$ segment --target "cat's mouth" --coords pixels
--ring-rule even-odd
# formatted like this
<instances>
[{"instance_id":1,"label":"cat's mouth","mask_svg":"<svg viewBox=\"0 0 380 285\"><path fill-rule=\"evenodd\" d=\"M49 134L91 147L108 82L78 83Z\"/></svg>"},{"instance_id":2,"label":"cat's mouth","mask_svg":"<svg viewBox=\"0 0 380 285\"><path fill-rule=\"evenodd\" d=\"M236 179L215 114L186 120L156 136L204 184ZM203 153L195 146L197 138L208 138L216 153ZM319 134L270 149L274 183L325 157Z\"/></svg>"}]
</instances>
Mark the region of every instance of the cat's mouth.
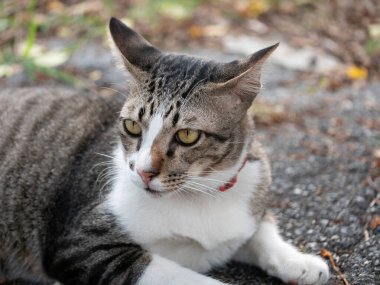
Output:
<instances>
[{"instance_id":1,"label":"cat's mouth","mask_svg":"<svg viewBox=\"0 0 380 285\"><path fill-rule=\"evenodd\" d=\"M153 195L155 195L160 196L165 193L164 191L160 191L153 189L149 187L145 187L144 190Z\"/></svg>"}]
</instances>

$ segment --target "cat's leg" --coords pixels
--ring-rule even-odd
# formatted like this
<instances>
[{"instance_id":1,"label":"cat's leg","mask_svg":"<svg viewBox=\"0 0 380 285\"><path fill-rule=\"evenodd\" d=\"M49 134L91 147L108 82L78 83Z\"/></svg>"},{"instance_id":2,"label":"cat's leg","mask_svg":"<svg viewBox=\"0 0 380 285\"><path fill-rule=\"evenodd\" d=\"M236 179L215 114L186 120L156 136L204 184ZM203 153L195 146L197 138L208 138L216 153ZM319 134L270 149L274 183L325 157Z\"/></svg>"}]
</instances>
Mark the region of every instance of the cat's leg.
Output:
<instances>
[{"instance_id":1,"label":"cat's leg","mask_svg":"<svg viewBox=\"0 0 380 285\"><path fill-rule=\"evenodd\" d=\"M176 263L165 258L161 257L157 255L153 255L153 258L151 262L147 267L137 283L137 285L179 285L177 284L186 285L191 285L195 284L204 285L221 285L226 284L181 266Z\"/></svg>"},{"instance_id":2,"label":"cat's leg","mask_svg":"<svg viewBox=\"0 0 380 285\"><path fill-rule=\"evenodd\" d=\"M47 240L48 244L45 248L43 263L46 275L64 285L98 285L102 284L117 285L127 284L148 285L223 285L223 283L181 266L167 259L151 253L137 244L126 234L119 229L113 217L95 207L91 212L87 211L75 221L76 228L71 226L70 230L56 238L52 234Z\"/></svg>"},{"instance_id":3,"label":"cat's leg","mask_svg":"<svg viewBox=\"0 0 380 285\"><path fill-rule=\"evenodd\" d=\"M279 278L287 283L296 284L313 284L318 285L326 283L329 277L329 270L327 265L320 257L309 254L304 254L300 252L294 247L283 240L278 231L274 218L269 215L267 215L260 224L258 229L249 241L237 253L234 258L235 260L253 264L261 268L269 274Z\"/></svg>"}]
</instances>

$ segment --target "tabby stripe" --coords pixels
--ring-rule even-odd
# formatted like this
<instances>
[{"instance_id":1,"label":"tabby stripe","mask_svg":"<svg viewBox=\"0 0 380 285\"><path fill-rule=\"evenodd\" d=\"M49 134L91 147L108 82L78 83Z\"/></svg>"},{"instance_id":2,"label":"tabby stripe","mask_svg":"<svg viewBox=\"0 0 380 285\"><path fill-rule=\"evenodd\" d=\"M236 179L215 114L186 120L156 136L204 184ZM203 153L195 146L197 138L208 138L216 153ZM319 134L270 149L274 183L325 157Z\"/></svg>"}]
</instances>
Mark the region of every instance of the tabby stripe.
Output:
<instances>
[{"instance_id":1,"label":"tabby stripe","mask_svg":"<svg viewBox=\"0 0 380 285\"><path fill-rule=\"evenodd\" d=\"M46 181L46 179L40 176L37 168L30 164L25 165L22 162L29 152L34 151L29 147L29 143L35 139L35 135L39 133L42 128L47 129L52 126L52 121L56 121L55 118L62 113L68 113L67 111L63 110L58 114L59 107L63 99L58 99L51 102L50 106L47 106L46 111L33 116L33 111L29 112L30 116L27 116L29 120L19 132L23 134L23 138L18 140L19 142L13 150L14 152L18 151L16 158L12 155L9 155L8 159L5 159L5 164L9 165L8 170L2 175L11 176L11 173L20 167L20 165L24 168L28 167L29 177L34 176L36 180ZM19 229L19 233L21 236L28 235L26 231L28 226L22 216L15 214L22 212L24 206L20 203L15 203L10 205L11 213L15 213L13 218L16 224L22 225ZM60 124L54 128L54 132L49 132L49 138L57 138L56 132L62 132L61 125L67 124L65 116L64 119L60 120ZM19 192L13 192L13 195L25 195L29 188L25 187L21 187ZM15 177L20 185L26 185L28 177ZM79 117L83 110L87 106L84 103L77 115ZM8 180L5 184L5 188L9 187L13 182ZM72 110L71 118L76 115L76 110ZM54 116L51 120L46 120L46 116ZM43 157L39 158L43 160ZM38 157L33 159L39 159Z\"/></svg>"},{"instance_id":2,"label":"tabby stripe","mask_svg":"<svg viewBox=\"0 0 380 285\"><path fill-rule=\"evenodd\" d=\"M172 157L174 154L174 150L173 149L169 147L166 153L166 154L168 157Z\"/></svg>"},{"instance_id":3,"label":"tabby stripe","mask_svg":"<svg viewBox=\"0 0 380 285\"><path fill-rule=\"evenodd\" d=\"M158 58L158 59L154 65L151 69L150 73L151 75L150 81L153 82L155 82L157 77L158 70L161 68L163 63L165 63L166 59L169 56L162 56Z\"/></svg>"},{"instance_id":4,"label":"tabby stripe","mask_svg":"<svg viewBox=\"0 0 380 285\"><path fill-rule=\"evenodd\" d=\"M172 120L173 126L174 127L176 125L179 119L179 113L177 112L173 117L173 122Z\"/></svg>"},{"instance_id":5,"label":"tabby stripe","mask_svg":"<svg viewBox=\"0 0 380 285\"><path fill-rule=\"evenodd\" d=\"M178 69L179 69L181 64L178 64L170 67L173 69L172 72L167 72L164 78L165 80L165 82L169 82L172 78L178 78Z\"/></svg>"},{"instance_id":6,"label":"tabby stripe","mask_svg":"<svg viewBox=\"0 0 380 285\"><path fill-rule=\"evenodd\" d=\"M204 133L206 136L206 137L210 136L219 142L223 143L227 141L230 137L224 137L217 134L208 132L204 132Z\"/></svg>"},{"instance_id":7,"label":"tabby stripe","mask_svg":"<svg viewBox=\"0 0 380 285\"><path fill-rule=\"evenodd\" d=\"M220 155L216 161L216 162L213 163L212 167L213 167L219 164L232 152L233 148L231 147L227 147L225 151L222 155Z\"/></svg>"},{"instance_id":8,"label":"tabby stripe","mask_svg":"<svg viewBox=\"0 0 380 285\"><path fill-rule=\"evenodd\" d=\"M13 172L18 173L13 170L18 166L14 164L13 154L15 151L14 141L17 141L17 135L21 135L20 128L25 125L24 121L30 120L27 115L27 111L16 118L11 128L7 128L8 130L10 129L10 133L4 134L2 133L6 138L0 148L0 163L1 169L5 169L9 168L9 171L0 171L0 181L6 181L8 182L1 186L5 189L12 188L7 185L14 183L1 177L7 177L8 174ZM7 199L2 199L3 207L10 209L9 213L18 213L10 210L15 207L15 203L11 203L11 201L18 201L14 197L18 195L16 191L12 191ZM29 97L27 101L22 100L23 105L20 106L20 109L30 111L38 103L35 97ZM12 118L14 116L9 116L8 113L10 111L6 111L1 117L1 122L6 122L10 124L8 117ZM14 178L17 179L17 177Z\"/></svg>"},{"instance_id":9,"label":"tabby stripe","mask_svg":"<svg viewBox=\"0 0 380 285\"><path fill-rule=\"evenodd\" d=\"M139 120L140 122L142 118L145 113L145 108L143 107L141 108L140 108L138 116Z\"/></svg>"},{"instance_id":10,"label":"tabby stripe","mask_svg":"<svg viewBox=\"0 0 380 285\"><path fill-rule=\"evenodd\" d=\"M84 240L83 237L72 237L70 240L66 239L62 241L59 241L60 251L63 251L71 248L78 247L83 249L83 244ZM88 238L87 234L86 236L85 234L86 239Z\"/></svg>"},{"instance_id":11,"label":"tabby stripe","mask_svg":"<svg viewBox=\"0 0 380 285\"><path fill-rule=\"evenodd\" d=\"M63 268L69 268L73 266L81 261L83 261L91 257L91 255L97 252L102 251L107 251L116 248L122 248L127 249L132 245L132 247L136 247L133 244L129 245L128 243L118 243L114 244L103 244L91 247L85 248L86 249L81 248L80 250L76 249L70 248L62 252L60 250L59 255L64 256L57 260L57 261L54 266L54 267ZM68 257L64 258L66 252L68 255Z\"/></svg>"},{"instance_id":12,"label":"tabby stripe","mask_svg":"<svg viewBox=\"0 0 380 285\"><path fill-rule=\"evenodd\" d=\"M171 105L168 111L165 113L164 118L168 117L168 116L171 112L173 109L173 105Z\"/></svg>"},{"instance_id":13,"label":"tabby stripe","mask_svg":"<svg viewBox=\"0 0 380 285\"><path fill-rule=\"evenodd\" d=\"M190 67L186 69L185 78L192 78L195 70L196 68L199 64L197 61L192 61L190 66L188 66Z\"/></svg>"},{"instance_id":14,"label":"tabby stripe","mask_svg":"<svg viewBox=\"0 0 380 285\"><path fill-rule=\"evenodd\" d=\"M141 147L142 142L142 138L140 137L137 142L136 151L139 151Z\"/></svg>"},{"instance_id":15,"label":"tabby stripe","mask_svg":"<svg viewBox=\"0 0 380 285\"><path fill-rule=\"evenodd\" d=\"M112 271L107 272L100 282L101 285L108 285L115 277L116 276L124 275L124 279L122 284L135 284L140 276L139 276L138 272L134 272L133 267L134 264L136 264L140 263L142 258L143 258L143 252L140 250L133 252L128 252L124 257L116 266ZM137 269L141 266L142 265L137 265Z\"/></svg>"},{"instance_id":16,"label":"tabby stripe","mask_svg":"<svg viewBox=\"0 0 380 285\"><path fill-rule=\"evenodd\" d=\"M189 93L193 91L193 89L196 85L197 84L202 80L204 80L204 78L208 69L208 67L205 63L201 68L197 74L197 76L186 90L182 93L181 97L185 99L189 94Z\"/></svg>"},{"instance_id":17,"label":"tabby stripe","mask_svg":"<svg viewBox=\"0 0 380 285\"><path fill-rule=\"evenodd\" d=\"M90 249L92 252L96 251L100 251L104 250L105 251L116 248L126 248L135 247L139 248L140 246L134 244L119 242L117 243L113 243L101 244L94 246Z\"/></svg>"},{"instance_id":18,"label":"tabby stripe","mask_svg":"<svg viewBox=\"0 0 380 285\"><path fill-rule=\"evenodd\" d=\"M8 130L10 130L10 133L4 134L4 130L1 130L3 136L6 138L0 146L0 161L4 161L3 157L7 152L8 154L8 148L13 148L14 144L11 142L16 141L14 138L20 130L20 126L24 126L24 121L29 120L28 113L24 112L20 112L20 115L12 122L9 120L15 116L9 116L7 111L5 111L0 118L1 120L0 122L7 122L7 124L12 124L12 127L7 127ZM37 104L36 100L32 100L32 99L36 99L32 97L24 103L23 99L22 101L23 105L20 106L20 109L29 111Z\"/></svg>"},{"instance_id":19,"label":"tabby stripe","mask_svg":"<svg viewBox=\"0 0 380 285\"><path fill-rule=\"evenodd\" d=\"M152 93L150 94L154 93L156 86L155 81L151 81L149 84L148 89L149 93Z\"/></svg>"},{"instance_id":20,"label":"tabby stripe","mask_svg":"<svg viewBox=\"0 0 380 285\"><path fill-rule=\"evenodd\" d=\"M91 264L91 268L88 273L88 284L98 284L99 281L104 274L106 270L110 268L114 262L118 260L119 258L125 254L125 251L122 251L109 256L95 264ZM111 273L114 273L113 269Z\"/></svg>"},{"instance_id":21,"label":"tabby stripe","mask_svg":"<svg viewBox=\"0 0 380 285\"><path fill-rule=\"evenodd\" d=\"M154 108L154 101L153 101L150 106L150 116L154 115L153 114Z\"/></svg>"},{"instance_id":22,"label":"tabby stripe","mask_svg":"<svg viewBox=\"0 0 380 285\"><path fill-rule=\"evenodd\" d=\"M166 61L167 56L160 56L152 68L150 72L154 77L156 77L158 70L162 65L162 63Z\"/></svg>"}]
</instances>

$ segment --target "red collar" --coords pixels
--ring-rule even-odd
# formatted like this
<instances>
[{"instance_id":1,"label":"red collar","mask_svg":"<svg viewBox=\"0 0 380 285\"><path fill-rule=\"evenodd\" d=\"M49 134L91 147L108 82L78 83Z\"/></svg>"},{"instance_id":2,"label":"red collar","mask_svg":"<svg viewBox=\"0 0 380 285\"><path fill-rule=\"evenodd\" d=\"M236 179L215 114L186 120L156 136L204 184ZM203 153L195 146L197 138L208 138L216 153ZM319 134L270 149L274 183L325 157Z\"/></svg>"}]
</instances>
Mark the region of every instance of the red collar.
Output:
<instances>
[{"instance_id":1,"label":"red collar","mask_svg":"<svg viewBox=\"0 0 380 285\"><path fill-rule=\"evenodd\" d=\"M248 160L248 157L246 157L243 162L241 166L238 170L234 177L232 177L230 181L225 183L225 184L220 186L219 189L220 192L224 192L228 190L233 187L236 183L237 181L237 177L239 173L243 168L246 164Z\"/></svg>"}]
</instances>

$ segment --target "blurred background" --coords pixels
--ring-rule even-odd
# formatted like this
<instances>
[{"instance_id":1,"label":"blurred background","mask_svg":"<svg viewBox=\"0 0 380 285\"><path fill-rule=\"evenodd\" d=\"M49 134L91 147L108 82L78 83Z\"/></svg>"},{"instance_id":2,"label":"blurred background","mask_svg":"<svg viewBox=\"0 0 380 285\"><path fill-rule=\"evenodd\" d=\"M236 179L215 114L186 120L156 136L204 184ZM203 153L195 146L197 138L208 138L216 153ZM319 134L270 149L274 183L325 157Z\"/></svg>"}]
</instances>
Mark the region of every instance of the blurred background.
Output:
<instances>
[{"instance_id":1,"label":"blurred background","mask_svg":"<svg viewBox=\"0 0 380 285\"><path fill-rule=\"evenodd\" d=\"M220 61L227 61L243 57L269 45L280 42L280 46L272 55L263 73L264 88L249 111L256 116L258 139L264 142L272 164L273 176L271 208L279 217L280 230L285 238L303 251L317 253L323 248L325 257L334 259L344 275L340 275L335 266L330 284L380 284L380 0L236 0L232 1L180 0L88 0L84 1L64 0L0 0L0 88L40 85L62 85L80 90L89 90L108 96L128 92L127 74L115 66L115 60L110 52L107 28L110 17L117 17L138 31L152 43L163 50L189 53ZM279 284L278 280L274 280L247 267L243 275L262 284ZM215 272L216 277L224 274L225 269Z\"/></svg>"},{"instance_id":2,"label":"blurred background","mask_svg":"<svg viewBox=\"0 0 380 285\"><path fill-rule=\"evenodd\" d=\"M107 35L107 24L111 16L118 17L137 30L154 44L165 50L189 51L206 55L210 49L232 54L247 54L274 42L281 42L281 46L273 61L290 69L296 70L315 79L314 86L320 88L339 89L342 85L353 84L360 85L372 80L378 80L380 75L380 2L376 0L357 1L353 0L245 0L228 1L182 0L89 0L85 1L63 0L1 0L0 5L0 83L8 85L30 85L56 81L67 84L87 86L107 84L109 77L104 78L105 67L109 62Z\"/></svg>"}]
</instances>

